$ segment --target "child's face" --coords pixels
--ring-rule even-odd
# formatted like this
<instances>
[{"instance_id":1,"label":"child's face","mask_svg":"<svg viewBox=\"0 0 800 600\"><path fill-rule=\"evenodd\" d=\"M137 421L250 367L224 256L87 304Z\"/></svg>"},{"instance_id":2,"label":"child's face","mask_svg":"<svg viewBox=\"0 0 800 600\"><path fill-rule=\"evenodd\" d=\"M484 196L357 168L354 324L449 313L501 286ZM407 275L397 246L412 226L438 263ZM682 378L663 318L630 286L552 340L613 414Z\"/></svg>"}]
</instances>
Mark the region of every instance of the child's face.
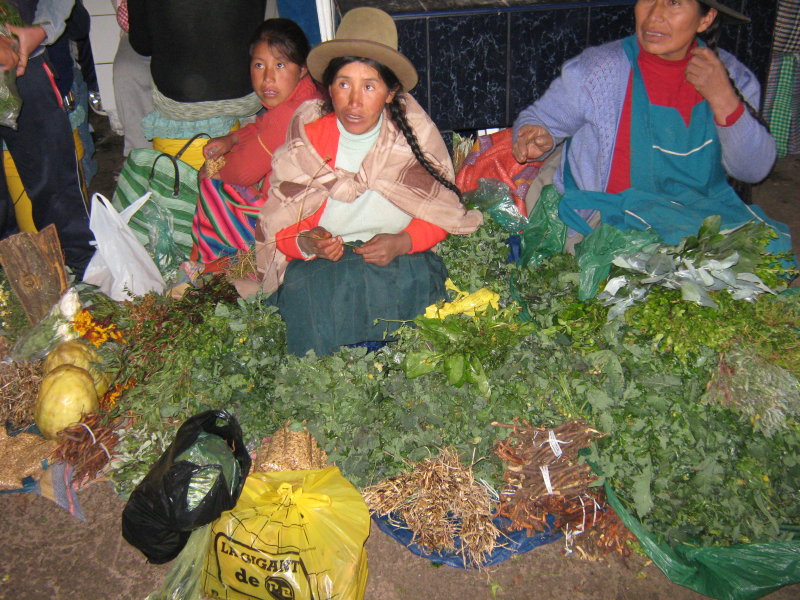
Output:
<instances>
[{"instance_id":1,"label":"child's face","mask_svg":"<svg viewBox=\"0 0 800 600\"><path fill-rule=\"evenodd\" d=\"M257 43L253 48L250 65L251 83L254 91L264 107L271 109L282 103L292 92L300 80L307 72L306 68L290 61L275 48L271 48L267 43L262 41Z\"/></svg>"}]
</instances>

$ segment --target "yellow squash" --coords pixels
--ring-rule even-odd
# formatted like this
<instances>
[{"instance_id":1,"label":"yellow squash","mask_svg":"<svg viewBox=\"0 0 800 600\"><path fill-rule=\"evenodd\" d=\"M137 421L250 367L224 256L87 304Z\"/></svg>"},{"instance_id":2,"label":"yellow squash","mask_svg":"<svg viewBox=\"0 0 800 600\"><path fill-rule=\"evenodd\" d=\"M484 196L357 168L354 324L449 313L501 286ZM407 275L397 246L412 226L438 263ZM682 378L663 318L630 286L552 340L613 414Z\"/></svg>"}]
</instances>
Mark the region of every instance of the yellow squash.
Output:
<instances>
[{"instance_id":1,"label":"yellow squash","mask_svg":"<svg viewBox=\"0 0 800 600\"><path fill-rule=\"evenodd\" d=\"M96 363L102 362L99 356L88 344L75 340L60 342L47 356L44 363L44 373L48 373L60 365L69 364L85 369L92 377L97 396L101 398L108 388L108 379L106 374L97 368Z\"/></svg>"},{"instance_id":2,"label":"yellow squash","mask_svg":"<svg viewBox=\"0 0 800 600\"><path fill-rule=\"evenodd\" d=\"M59 431L72 424L79 422L83 414L99 410L98 398L92 377L87 370L70 364L63 364L49 371L42 380L35 408L34 421L41 432L47 439L56 439L56 435Z\"/></svg>"}]
</instances>

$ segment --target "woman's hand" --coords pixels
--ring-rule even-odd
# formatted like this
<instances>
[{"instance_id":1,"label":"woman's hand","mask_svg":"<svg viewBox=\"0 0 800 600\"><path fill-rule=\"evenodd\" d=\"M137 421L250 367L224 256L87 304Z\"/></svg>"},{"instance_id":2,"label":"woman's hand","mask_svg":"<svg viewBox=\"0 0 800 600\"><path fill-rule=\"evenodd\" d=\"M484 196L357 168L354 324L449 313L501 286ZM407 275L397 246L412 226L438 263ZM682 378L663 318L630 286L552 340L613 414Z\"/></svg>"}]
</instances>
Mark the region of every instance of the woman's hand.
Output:
<instances>
[{"instance_id":1,"label":"woman's hand","mask_svg":"<svg viewBox=\"0 0 800 600\"><path fill-rule=\"evenodd\" d=\"M344 248L341 236L333 237L331 233L322 227L315 227L313 229L300 233L298 239L298 245L304 254L311 255L315 255L319 258L323 258L335 262L341 259L344 252Z\"/></svg>"},{"instance_id":2,"label":"woman's hand","mask_svg":"<svg viewBox=\"0 0 800 600\"><path fill-rule=\"evenodd\" d=\"M707 47L698 47L691 50L692 56L689 61L686 70L686 79L708 102L718 123L725 123L726 119L738 108L740 101L732 85L725 66L715 52Z\"/></svg>"},{"instance_id":3,"label":"woman's hand","mask_svg":"<svg viewBox=\"0 0 800 600\"><path fill-rule=\"evenodd\" d=\"M19 43L18 53L19 57L16 72L17 77L22 76L26 70L29 56L33 52L43 43L46 37L46 33L42 27L38 26L13 26L9 25L8 30L18 37Z\"/></svg>"},{"instance_id":4,"label":"woman's hand","mask_svg":"<svg viewBox=\"0 0 800 600\"><path fill-rule=\"evenodd\" d=\"M552 149L554 145L554 139L547 129L539 125L525 125L519 130L517 138L513 145L512 151L515 159L520 163L523 163L537 159Z\"/></svg>"},{"instance_id":5,"label":"woman's hand","mask_svg":"<svg viewBox=\"0 0 800 600\"><path fill-rule=\"evenodd\" d=\"M402 232L395 234L378 234L362 245L354 249L354 252L362 256L365 262L381 266L385 266L392 262L397 256L408 253L412 247L412 243L410 235L406 232Z\"/></svg>"},{"instance_id":6,"label":"woman's hand","mask_svg":"<svg viewBox=\"0 0 800 600\"><path fill-rule=\"evenodd\" d=\"M238 141L238 137L233 134L229 134L227 135L211 139L207 143L203 148L203 154L206 159L218 158L220 156L227 154Z\"/></svg>"},{"instance_id":7,"label":"woman's hand","mask_svg":"<svg viewBox=\"0 0 800 600\"><path fill-rule=\"evenodd\" d=\"M203 154L206 160L200 170L200 177L209 177L209 173L213 179L221 179L216 175L225 163L223 158L238 142L238 137L234 132L227 135L211 139L203 148ZM217 164L211 165L212 162Z\"/></svg>"},{"instance_id":8,"label":"woman's hand","mask_svg":"<svg viewBox=\"0 0 800 600\"><path fill-rule=\"evenodd\" d=\"M16 69L20 59L16 49L16 43L13 38L5 36L0 36L0 70L4 71L9 70Z\"/></svg>"}]
</instances>

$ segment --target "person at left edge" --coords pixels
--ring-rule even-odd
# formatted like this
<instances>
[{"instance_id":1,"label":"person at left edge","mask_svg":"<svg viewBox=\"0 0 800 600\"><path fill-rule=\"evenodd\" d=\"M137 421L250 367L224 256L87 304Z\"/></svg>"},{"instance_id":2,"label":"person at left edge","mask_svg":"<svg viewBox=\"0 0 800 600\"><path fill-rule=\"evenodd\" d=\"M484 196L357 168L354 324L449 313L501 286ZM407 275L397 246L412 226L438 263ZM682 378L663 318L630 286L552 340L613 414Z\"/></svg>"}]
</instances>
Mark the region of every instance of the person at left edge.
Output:
<instances>
[{"instance_id":1,"label":"person at left edge","mask_svg":"<svg viewBox=\"0 0 800 600\"><path fill-rule=\"evenodd\" d=\"M24 23L37 25L9 26L9 30L19 39L18 50L10 46L8 38L0 40L1 56L16 55L17 86L22 102L16 130L0 125L0 137L13 157L22 182L31 202L33 222L39 230L50 224L56 226L67 265L79 280L94 252L88 214L80 184L72 130L44 56L46 46L61 35L75 2L70 0L9 0L19 11ZM0 240L18 232L13 202L8 191L4 171L0 168ZM14 59L3 60L0 68L6 70L13 67Z\"/></svg>"}]
</instances>

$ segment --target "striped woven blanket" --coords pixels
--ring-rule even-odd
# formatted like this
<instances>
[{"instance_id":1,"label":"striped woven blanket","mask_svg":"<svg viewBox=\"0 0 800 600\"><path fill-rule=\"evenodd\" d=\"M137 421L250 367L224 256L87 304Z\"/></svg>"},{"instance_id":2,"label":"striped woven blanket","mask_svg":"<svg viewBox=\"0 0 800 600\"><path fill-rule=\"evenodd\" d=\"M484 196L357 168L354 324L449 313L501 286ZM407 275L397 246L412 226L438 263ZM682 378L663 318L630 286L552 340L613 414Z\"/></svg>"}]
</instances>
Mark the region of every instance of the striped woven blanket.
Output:
<instances>
[{"instance_id":1,"label":"striped woven blanket","mask_svg":"<svg viewBox=\"0 0 800 600\"><path fill-rule=\"evenodd\" d=\"M258 190L248 187L229 184L217 179L201 178L200 183L200 192L192 226L192 236L200 261L206 264L234 255L239 251L248 251L255 240L255 228L261 207L267 196Z\"/></svg>"}]
</instances>

